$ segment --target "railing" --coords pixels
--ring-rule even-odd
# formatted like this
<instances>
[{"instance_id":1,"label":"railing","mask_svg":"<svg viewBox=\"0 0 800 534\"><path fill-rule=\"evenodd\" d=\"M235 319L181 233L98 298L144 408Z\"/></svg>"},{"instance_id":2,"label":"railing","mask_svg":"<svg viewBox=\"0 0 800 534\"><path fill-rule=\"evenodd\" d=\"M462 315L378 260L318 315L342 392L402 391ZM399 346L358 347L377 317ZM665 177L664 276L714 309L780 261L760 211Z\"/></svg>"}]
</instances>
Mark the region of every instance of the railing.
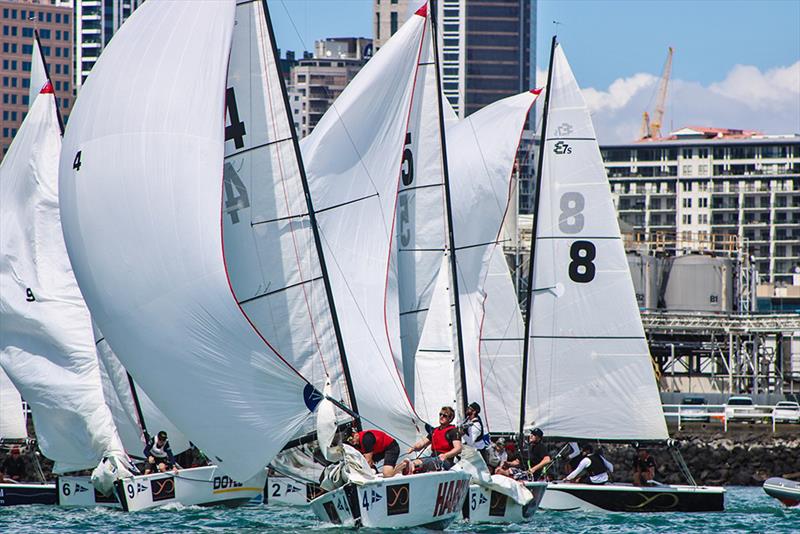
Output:
<instances>
[{"instance_id":1,"label":"railing","mask_svg":"<svg viewBox=\"0 0 800 534\"><path fill-rule=\"evenodd\" d=\"M676 419L679 431L683 428L683 421L694 421L707 418L709 423L716 422L723 426L724 432L728 431L728 421L747 420L754 422L771 420L772 432L776 431L775 405L744 405L740 406L718 405L698 405L662 404L666 420Z\"/></svg>"}]
</instances>

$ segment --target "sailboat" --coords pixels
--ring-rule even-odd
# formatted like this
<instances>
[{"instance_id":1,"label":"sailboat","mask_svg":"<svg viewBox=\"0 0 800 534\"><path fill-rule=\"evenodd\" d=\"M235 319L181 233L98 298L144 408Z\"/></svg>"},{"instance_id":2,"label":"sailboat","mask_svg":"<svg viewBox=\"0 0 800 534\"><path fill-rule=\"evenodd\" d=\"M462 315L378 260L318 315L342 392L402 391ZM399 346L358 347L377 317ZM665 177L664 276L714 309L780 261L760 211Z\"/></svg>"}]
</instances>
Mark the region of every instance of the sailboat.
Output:
<instances>
[{"instance_id":1,"label":"sailboat","mask_svg":"<svg viewBox=\"0 0 800 534\"><path fill-rule=\"evenodd\" d=\"M31 407L39 447L44 455L55 461L54 472L61 473L96 467L101 460L107 460L114 470L124 472L129 464L103 396L89 318L72 275L60 229L57 190L57 170L62 128L56 100L41 53L37 64L44 73L33 73L34 80L44 81L0 169L0 196L4 207L2 220L3 234L0 267L0 313L3 324L0 334L0 365ZM47 485L50 503L55 501L55 486ZM37 33L34 53L40 52Z\"/></svg>"},{"instance_id":2,"label":"sailboat","mask_svg":"<svg viewBox=\"0 0 800 534\"><path fill-rule=\"evenodd\" d=\"M399 50L395 72L386 77L384 91L359 96L372 107L367 114L340 106L341 120L327 125L307 149L318 156L305 168L283 84L266 3L226 1L191 3L150 1L138 8L107 47L80 93L64 139L60 179L62 218L68 251L80 286L96 322L125 367L165 414L235 480L228 494L237 495L242 480L258 475L283 447L312 435L317 407L323 398L335 403L343 420L360 420L408 441L419 435L419 422L409 404L389 346L400 346L396 315L384 310L396 307L397 289L387 281L388 240L383 223L394 201L412 85L405 69L415 68L418 50ZM459 514L468 476L458 473L433 473L407 481L413 499L425 503L422 509L396 510L391 525L446 524ZM389 485L378 480L365 491L386 503ZM138 495L139 485L125 481L120 490ZM369 120L378 109L390 112L379 120ZM447 499L446 505L436 506L437 490ZM321 393L329 380L331 393Z\"/></svg>"},{"instance_id":3,"label":"sailboat","mask_svg":"<svg viewBox=\"0 0 800 534\"><path fill-rule=\"evenodd\" d=\"M563 50L553 37L541 135L542 141L537 178L525 329L525 339L521 427L527 424L541 428L547 439L563 439L568 441L666 443L669 439L644 330L642 326L609 187L590 115ZM683 469L691 485L634 486L616 483L600 485L550 482L540 507L546 510L600 510L634 512L695 511L716 511L724 509L724 488L695 485L687 469ZM680 466L685 467L681 457L676 456Z\"/></svg>"}]
</instances>

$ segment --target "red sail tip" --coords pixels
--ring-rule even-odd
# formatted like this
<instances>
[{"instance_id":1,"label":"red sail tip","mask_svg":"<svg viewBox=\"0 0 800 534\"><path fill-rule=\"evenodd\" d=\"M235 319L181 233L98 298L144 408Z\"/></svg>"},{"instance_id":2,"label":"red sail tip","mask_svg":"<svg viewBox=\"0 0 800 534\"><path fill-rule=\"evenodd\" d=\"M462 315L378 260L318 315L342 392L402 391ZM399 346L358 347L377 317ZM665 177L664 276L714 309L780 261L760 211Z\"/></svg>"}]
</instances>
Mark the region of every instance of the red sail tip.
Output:
<instances>
[{"instance_id":1,"label":"red sail tip","mask_svg":"<svg viewBox=\"0 0 800 534\"><path fill-rule=\"evenodd\" d=\"M531 93L535 95L540 95L543 89L544 88L538 88L534 89L531 89L530 92Z\"/></svg>"},{"instance_id":2,"label":"red sail tip","mask_svg":"<svg viewBox=\"0 0 800 534\"><path fill-rule=\"evenodd\" d=\"M427 2L421 6L414 14L423 17L427 17Z\"/></svg>"},{"instance_id":3,"label":"red sail tip","mask_svg":"<svg viewBox=\"0 0 800 534\"><path fill-rule=\"evenodd\" d=\"M54 94L54 92L52 84L49 80L43 87L40 92L40 94Z\"/></svg>"}]
</instances>

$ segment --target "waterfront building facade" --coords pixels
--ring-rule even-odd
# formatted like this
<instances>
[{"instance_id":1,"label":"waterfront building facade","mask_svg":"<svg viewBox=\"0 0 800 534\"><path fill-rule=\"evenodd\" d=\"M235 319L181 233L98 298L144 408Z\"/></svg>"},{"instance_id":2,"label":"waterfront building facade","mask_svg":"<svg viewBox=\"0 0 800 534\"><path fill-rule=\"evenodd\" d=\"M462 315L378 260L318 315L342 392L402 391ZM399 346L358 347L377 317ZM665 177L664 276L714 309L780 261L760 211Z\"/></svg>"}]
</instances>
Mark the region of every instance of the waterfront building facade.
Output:
<instances>
[{"instance_id":1,"label":"waterfront building facade","mask_svg":"<svg viewBox=\"0 0 800 534\"><path fill-rule=\"evenodd\" d=\"M47 61L59 107L63 116L68 116L73 103L72 64L72 45L73 31L72 8L66 2L43 3L21 0L9 1L0 1L0 14L2 61L0 65L0 98L2 114L0 118L0 156L4 156L29 108L30 78L34 38L34 30L38 30L42 46L42 52Z\"/></svg>"},{"instance_id":2,"label":"waterfront building facade","mask_svg":"<svg viewBox=\"0 0 800 534\"><path fill-rule=\"evenodd\" d=\"M373 27L374 45L376 51L392 36L407 19L410 15L409 11L414 3L409 0L375 0L374 7L374 18Z\"/></svg>"},{"instance_id":3,"label":"waterfront building facade","mask_svg":"<svg viewBox=\"0 0 800 534\"><path fill-rule=\"evenodd\" d=\"M601 150L619 217L651 244L660 240L676 243L676 253L712 251L721 243L736 241L758 273L758 282L779 285L792 285L800 268L800 135L764 135L751 131L693 127L681 129L662 139L602 146Z\"/></svg>"}]
</instances>

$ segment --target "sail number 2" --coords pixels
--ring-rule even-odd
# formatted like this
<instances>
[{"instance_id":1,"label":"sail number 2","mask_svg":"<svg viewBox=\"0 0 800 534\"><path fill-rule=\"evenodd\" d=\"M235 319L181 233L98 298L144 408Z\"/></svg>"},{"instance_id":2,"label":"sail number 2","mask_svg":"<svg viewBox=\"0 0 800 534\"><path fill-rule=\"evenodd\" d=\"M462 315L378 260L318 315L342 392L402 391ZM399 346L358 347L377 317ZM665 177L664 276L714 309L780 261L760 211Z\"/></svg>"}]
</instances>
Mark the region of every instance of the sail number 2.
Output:
<instances>
[{"instance_id":1,"label":"sail number 2","mask_svg":"<svg viewBox=\"0 0 800 534\"><path fill-rule=\"evenodd\" d=\"M571 280L578 283L589 283L595 278L596 269L593 262L596 257L596 246L590 241L578 240L573 242L570 248L570 261L568 269L568 273ZM576 234L584 228L585 220L583 213L585 205L585 200L582 194L577 192L566 192L561 197L560 202L559 229L566 234Z\"/></svg>"}]
</instances>

